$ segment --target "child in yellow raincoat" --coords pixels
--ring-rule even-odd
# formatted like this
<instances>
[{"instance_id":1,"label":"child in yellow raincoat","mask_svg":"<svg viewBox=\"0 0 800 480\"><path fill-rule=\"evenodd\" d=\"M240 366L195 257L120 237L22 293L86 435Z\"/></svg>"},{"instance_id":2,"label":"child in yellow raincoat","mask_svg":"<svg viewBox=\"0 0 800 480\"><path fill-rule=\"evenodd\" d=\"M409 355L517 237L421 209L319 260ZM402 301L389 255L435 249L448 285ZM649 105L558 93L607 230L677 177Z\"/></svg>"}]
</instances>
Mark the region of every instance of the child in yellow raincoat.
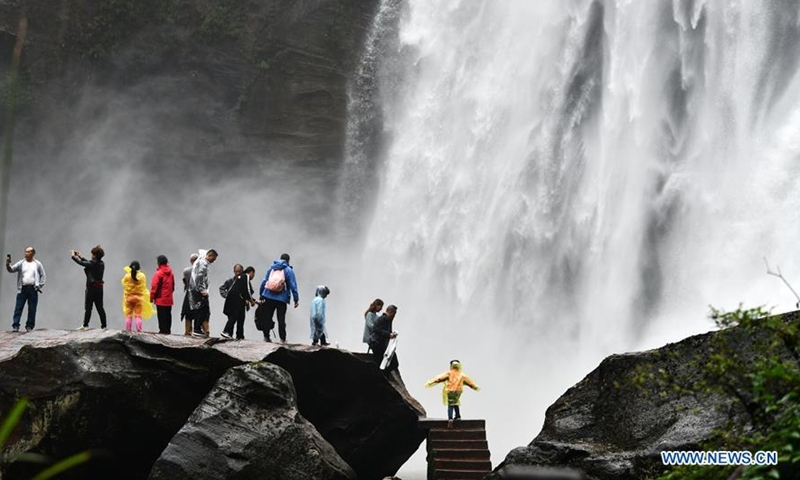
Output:
<instances>
[{"instance_id":1,"label":"child in yellow raincoat","mask_svg":"<svg viewBox=\"0 0 800 480\"><path fill-rule=\"evenodd\" d=\"M150 302L150 297L145 274L140 272L140 265L138 261L132 261L130 266L124 267L126 273L121 280L123 291L123 299L122 304L126 325L126 330L131 332L132 326L132 320L135 319L137 331L142 331L142 319L148 319L153 313L153 309Z\"/></svg>"},{"instance_id":2,"label":"child in yellow raincoat","mask_svg":"<svg viewBox=\"0 0 800 480\"><path fill-rule=\"evenodd\" d=\"M450 361L450 370L439 375L428 381L425 385L426 389L436 384L444 382L443 391L443 402L448 408L448 420L457 420L461 418L460 411L460 397L463 391L463 385L465 384L477 392L481 389L467 376L461 372L461 364L458 359Z\"/></svg>"}]
</instances>

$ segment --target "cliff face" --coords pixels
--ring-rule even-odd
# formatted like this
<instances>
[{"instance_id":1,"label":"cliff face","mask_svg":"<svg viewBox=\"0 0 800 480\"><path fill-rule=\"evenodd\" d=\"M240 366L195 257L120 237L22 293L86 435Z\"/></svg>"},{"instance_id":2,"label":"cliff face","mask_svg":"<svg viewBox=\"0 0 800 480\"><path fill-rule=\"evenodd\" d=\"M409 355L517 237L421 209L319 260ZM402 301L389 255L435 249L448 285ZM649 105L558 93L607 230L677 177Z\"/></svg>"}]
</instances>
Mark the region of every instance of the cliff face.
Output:
<instances>
[{"instance_id":1,"label":"cliff face","mask_svg":"<svg viewBox=\"0 0 800 480\"><path fill-rule=\"evenodd\" d=\"M137 120L149 122L153 149L163 158L170 155L230 158L257 151L270 152L272 157L334 164L341 159L346 118L347 87L378 0L284 0L258 1L150 0L82 1L2 0L0 4L0 68L7 70L20 16L28 18L28 31L23 53L20 113L37 125L70 133L70 122L108 113L107 109L130 108L133 115L149 113Z\"/></svg>"},{"instance_id":2,"label":"cliff face","mask_svg":"<svg viewBox=\"0 0 800 480\"><path fill-rule=\"evenodd\" d=\"M417 418L424 413L415 402L407 401L405 388L389 380L373 365L343 351L300 346L284 347L257 341L206 341L186 337L90 330L86 332L39 330L26 334L0 333L0 412L7 412L18 398L27 397L32 402L3 454L13 455L27 450L58 458L89 449L95 457L86 465L68 473L68 478L171 479L180 478L295 479L347 478L378 479L394 474L422 442L425 433L417 428ZM42 467L18 462L0 465L0 478L30 478Z\"/></svg>"}]
</instances>

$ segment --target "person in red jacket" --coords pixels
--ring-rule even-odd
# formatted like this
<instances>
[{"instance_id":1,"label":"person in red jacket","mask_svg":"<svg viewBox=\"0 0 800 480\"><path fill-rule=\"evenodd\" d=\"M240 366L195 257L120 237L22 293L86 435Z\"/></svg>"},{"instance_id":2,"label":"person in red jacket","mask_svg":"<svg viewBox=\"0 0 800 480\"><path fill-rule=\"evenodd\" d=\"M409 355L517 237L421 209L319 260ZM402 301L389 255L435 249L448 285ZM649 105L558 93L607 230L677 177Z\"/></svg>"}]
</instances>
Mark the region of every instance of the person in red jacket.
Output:
<instances>
[{"instance_id":1,"label":"person in red jacket","mask_svg":"<svg viewBox=\"0 0 800 480\"><path fill-rule=\"evenodd\" d=\"M151 301L155 304L159 326L159 333L166 334L171 334L172 314L173 296L175 280L173 272L168 262L167 257L160 254L157 258L158 267L152 278L150 294Z\"/></svg>"}]
</instances>

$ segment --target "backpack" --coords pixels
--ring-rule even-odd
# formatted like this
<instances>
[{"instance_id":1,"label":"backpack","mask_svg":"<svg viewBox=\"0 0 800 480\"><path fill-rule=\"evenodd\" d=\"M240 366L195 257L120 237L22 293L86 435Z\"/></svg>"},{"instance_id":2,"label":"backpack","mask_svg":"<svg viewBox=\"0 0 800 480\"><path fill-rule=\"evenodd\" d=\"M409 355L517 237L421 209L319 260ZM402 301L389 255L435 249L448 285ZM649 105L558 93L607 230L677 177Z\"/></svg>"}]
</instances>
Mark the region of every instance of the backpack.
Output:
<instances>
[{"instance_id":1,"label":"backpack","mask_svg":"<svg viewBox=\"0 0 800 480\"><path fill-rule=\"evenodd\" d=\"M219 287L219 291L220 295L224 298L227 298L227 296L234 283L236 277L232 277L228 279Z\"/></svg>"},{"instance_id":2,"label":"backpack","mask_svg":"<svg viewBox=\"0 0 800 480\"><path fill-rule=\"evenodd\" d=\"M267 281L265 284L265 288L270 291L276 293L282 292L286 289L286 285L285 274L284 269L273 269L270 273Z\"/></svg>"},{"instance_id":3,"label":"backpack","mask_svg":"<svg viewBox=\"0 0 800 480\"><path fill-rule=\"evenodd\" d=\"M268 332L273 329L275 325L273 319L268 316L267 308L266 304L261 302L256 309L254 317L257 330L262 331Z\"/></svg>"}]
</instances>

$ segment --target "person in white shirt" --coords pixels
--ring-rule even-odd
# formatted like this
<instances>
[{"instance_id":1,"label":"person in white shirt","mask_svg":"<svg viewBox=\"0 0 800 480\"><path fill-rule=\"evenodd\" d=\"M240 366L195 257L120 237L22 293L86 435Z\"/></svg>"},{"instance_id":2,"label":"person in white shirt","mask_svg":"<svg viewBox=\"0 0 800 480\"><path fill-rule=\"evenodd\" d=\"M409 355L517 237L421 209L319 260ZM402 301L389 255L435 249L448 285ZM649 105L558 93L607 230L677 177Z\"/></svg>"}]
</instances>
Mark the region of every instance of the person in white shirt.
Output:
<instances>
[{"instance_id":1,"label":"person in white shirt","mask_svg":"<svg viewBox=\"0 0 800 480\"><path fill-rule=\"evenodd\" d=\"M6 270L11 273L17 272L17 290L16 303L12 323L12 330L18 333L23 309L27 301L28 307L28 314L26 324L26 331L32 331L35 327L35 319L38 302L38 294L41 292L46 280L45 273L42 263L34 259L35 250L32 246L28 246L25 250L23 259L11 265L11 255L6 255Z\"/></svg>"}]
</instances>

